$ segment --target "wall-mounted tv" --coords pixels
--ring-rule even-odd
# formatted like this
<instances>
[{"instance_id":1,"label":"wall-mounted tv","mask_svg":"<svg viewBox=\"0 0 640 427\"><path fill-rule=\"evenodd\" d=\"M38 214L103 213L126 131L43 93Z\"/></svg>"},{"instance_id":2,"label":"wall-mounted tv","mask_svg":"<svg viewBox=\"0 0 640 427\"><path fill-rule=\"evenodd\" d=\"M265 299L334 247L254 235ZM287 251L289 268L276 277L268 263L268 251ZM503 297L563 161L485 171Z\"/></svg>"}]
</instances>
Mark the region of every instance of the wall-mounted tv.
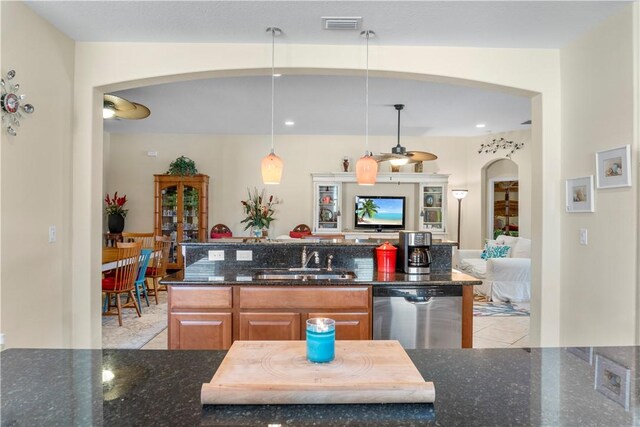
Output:
<instances>
[{"instance_id":1,"label":"wall-mounted tv","mask_svg":"<svg viewBox=\"0 0 640 427\"><path fill-rule=\"evenodd\" d=\"M359 229L371 229L379 231L393 229L405 229L405 196L356 196L355 201L355 209L354 228Z\"/></svg>"}]
</instances>

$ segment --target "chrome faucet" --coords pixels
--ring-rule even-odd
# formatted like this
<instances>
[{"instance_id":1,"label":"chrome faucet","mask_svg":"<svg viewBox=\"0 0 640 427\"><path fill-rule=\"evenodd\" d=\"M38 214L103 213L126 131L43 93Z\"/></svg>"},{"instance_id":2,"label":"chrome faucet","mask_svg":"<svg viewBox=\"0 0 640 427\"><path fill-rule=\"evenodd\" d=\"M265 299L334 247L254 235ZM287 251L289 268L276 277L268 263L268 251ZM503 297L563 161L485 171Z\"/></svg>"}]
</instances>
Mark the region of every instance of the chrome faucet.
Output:
<instances>
[{"instance_id":1,"label":"chrome faucet","mask_svg":"<svg viewBox=\"0 0 640 427\"><path fill-rule=\"evenodd\" d=\"M303 248L301 259L301 264L303 269L307 267L308 262L311 260L312 255L315 261L314 262L317 266L320 262L319 255L318 251L314 251L310 253L307 253L307 250L305 245Z\"/></svg>"}]
</instances>

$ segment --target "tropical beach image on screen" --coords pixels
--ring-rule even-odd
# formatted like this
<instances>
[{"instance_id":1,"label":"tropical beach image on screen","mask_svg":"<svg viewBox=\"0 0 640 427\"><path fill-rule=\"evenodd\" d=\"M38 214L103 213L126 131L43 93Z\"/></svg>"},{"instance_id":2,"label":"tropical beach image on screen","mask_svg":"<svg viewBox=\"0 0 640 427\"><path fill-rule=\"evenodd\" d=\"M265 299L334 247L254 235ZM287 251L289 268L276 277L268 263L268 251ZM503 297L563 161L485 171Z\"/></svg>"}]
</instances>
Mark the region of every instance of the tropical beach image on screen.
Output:
<instances>
[{"instance_id":1,"label":"tropical beach image on screen","mask_svg":"<svg viewBox=\"0 0 640 427\"><path fill-rule=\"evenodd\" d=\"M373 197L369 198L363 197L358 197L356 206L357 220L358 225L402 226L404 213L404 200L401 198L389 198Z\"/></svg>"}]
</instances>

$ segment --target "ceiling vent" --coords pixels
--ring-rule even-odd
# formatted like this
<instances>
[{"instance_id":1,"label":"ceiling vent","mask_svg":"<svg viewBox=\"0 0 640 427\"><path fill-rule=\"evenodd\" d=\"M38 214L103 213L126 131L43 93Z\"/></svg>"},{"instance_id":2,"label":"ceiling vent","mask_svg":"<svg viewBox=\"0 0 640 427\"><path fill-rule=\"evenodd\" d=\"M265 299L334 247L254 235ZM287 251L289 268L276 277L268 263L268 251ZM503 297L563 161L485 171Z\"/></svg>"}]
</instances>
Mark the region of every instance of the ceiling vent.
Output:
<instances>
[{"instance_id":1,"label":"ceiling vent","mask_svg":"<svg viewBox=\"0 0 640 427\"><path fill-rule=\"evenodd\" d=\"M322 17L322 21L323 29L328 30L359 30L361 26L362 21L362 17Z\"/></svg>"}]
</instances>

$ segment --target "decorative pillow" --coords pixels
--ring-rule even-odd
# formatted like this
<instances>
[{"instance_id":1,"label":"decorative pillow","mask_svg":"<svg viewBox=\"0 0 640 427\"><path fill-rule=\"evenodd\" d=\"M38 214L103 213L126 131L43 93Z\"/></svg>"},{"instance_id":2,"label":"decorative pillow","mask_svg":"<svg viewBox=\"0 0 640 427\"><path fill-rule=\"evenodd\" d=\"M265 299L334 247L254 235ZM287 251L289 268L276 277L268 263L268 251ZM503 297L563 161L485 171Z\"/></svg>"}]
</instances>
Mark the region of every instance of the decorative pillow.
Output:
<instances>
[{"instance_id":1,"label":"decorative pillow","mask_svg":"<svg viewBox=\"0 0 640 427\"><path fill-rule=\"evenodd\" d=\"M507 258L508 254L511 247L507 245L485 245L485 249L481 255L481 259L500 258Z\"/></svg>"}]
</instances>

